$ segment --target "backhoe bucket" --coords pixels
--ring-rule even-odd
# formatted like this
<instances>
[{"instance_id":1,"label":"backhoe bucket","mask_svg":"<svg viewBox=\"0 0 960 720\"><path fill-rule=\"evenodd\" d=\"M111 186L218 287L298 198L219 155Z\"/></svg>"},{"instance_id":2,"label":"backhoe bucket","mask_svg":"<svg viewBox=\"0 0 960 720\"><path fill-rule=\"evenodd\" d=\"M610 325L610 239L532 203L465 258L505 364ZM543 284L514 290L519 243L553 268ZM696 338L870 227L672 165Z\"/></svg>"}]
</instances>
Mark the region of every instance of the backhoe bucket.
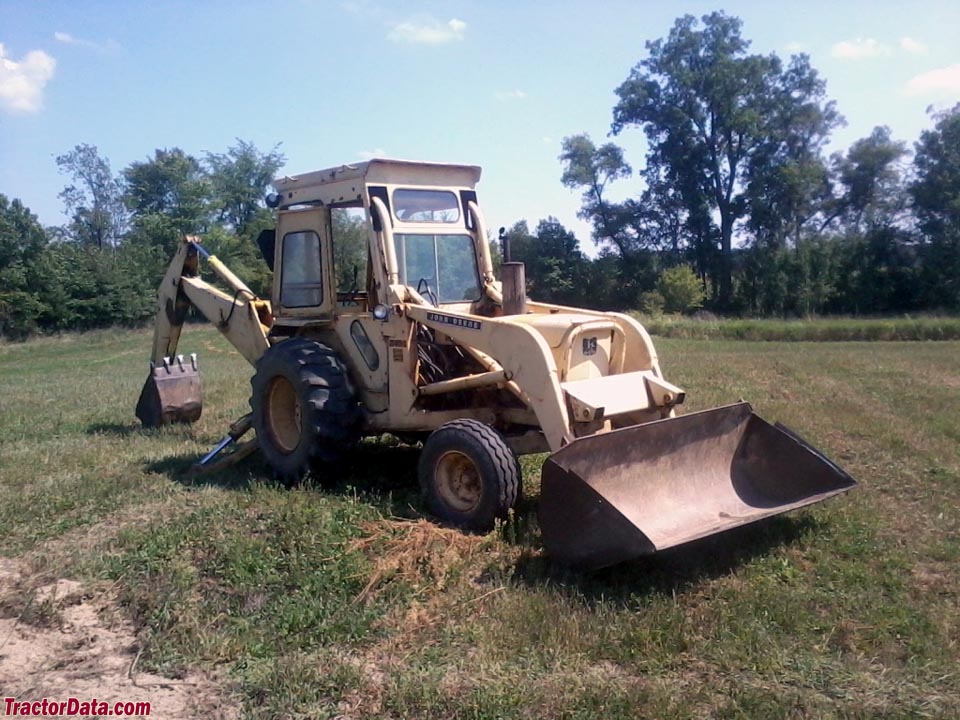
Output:
<instances>
[{"instance_id":1,"label":"backhoe bucket","mask_svg":"<svg viewBox=\"0 0 960 720\"><path fill-rule=\"evenodd\" d=\"M141 421L144 427L151 428L173 423L192 423L199 419L202 411L201 381L198 370L196 355L192 355L187 359L180 355L175 358L165 358L162 364L153 366L140 395L136 408L136 415Z\"/></svg>"},{"instance_id":2,"label":"backhoe bucket","mask_svg":"<svg viewBox=\"0 0 960 720\"><path fill-rule=\"evenodd\" d=\"M750 405L745 402L577 439L549 457L543 466L539 515L545 547L554 558L587 569L601 568L701 538L820 501L853 488L857 481L783 425L772 426L753 413Z\"/></svg>"}]
</instances>

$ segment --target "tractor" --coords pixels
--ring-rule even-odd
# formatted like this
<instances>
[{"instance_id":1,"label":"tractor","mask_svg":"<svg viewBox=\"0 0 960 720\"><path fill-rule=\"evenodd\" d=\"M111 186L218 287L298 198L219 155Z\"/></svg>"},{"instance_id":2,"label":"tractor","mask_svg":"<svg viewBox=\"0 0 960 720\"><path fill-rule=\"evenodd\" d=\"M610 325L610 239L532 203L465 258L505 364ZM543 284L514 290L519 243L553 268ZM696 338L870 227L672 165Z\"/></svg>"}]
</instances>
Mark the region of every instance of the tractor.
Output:
<instances>
[{"instance_id":1,"label":"tractor","mask_svg":"<svg viewBox=\"0 0 960 720\"><path fill-rule=\"evenodd\" d=\"M331 467L364 437L391 433L406 442L423 442L417 471L426 507L442 522L481 533L509 514L522 490L518 455L549 452L542 469L538 512L545 548L556 559L588 569L608 566L823 500L857 485L851 477L793 431L762 420L746 402L678 416L686 392L664 378L650 334L630 315L542 303L526 297L522 264L506 262L495 278L487 230L476 192L482 170L475 166L376 159L278 179L268 203L276 210L276 229L262 233L257 242L274 275L271 298L260 298L194 237L184 237L160 285L150 370L136 412L145 426L195 421L203 410L198 359L177 354L180 334L191 306L211 322L253 366L249 415L237 422L218 450L252 427L261 456L279 477L293 481ZM353 212L362 221L365 263L351 274L337 267L340 212ZM218 280L210 283L200 276L204 261Z\"/></svg>"}]
</instances>

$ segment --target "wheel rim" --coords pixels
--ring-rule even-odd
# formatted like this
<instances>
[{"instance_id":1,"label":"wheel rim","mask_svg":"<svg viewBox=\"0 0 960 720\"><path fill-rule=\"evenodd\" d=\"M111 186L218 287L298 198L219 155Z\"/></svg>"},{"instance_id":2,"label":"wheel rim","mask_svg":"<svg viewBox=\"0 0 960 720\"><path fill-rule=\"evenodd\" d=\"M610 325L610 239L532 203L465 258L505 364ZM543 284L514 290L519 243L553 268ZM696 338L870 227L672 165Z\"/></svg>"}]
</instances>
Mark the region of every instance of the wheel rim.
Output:
<instances>
[{"instance_id":1,"label":"wheel rim","mask_svg":"<svg viewBox=\"0 0 960 720\"><path fill-rule=\"evenodd\" d=\"M291 454L299 444L302 432L301 423L301 408L298 396L292 384L285 377L277 376L272 379L267 387L266 410L266 424L270 440L279 451L285 454Z\"/></svg>"},{"instance_id":2,"label":"wheel rim","mask_svg":"<svg viewBox=\"0 0 960 720\"><path fill-rule=\"evenodd\" d=\"M482 494L482 483L479 471L474 462L466 455L457 451L449 451L438 459L435 472L438 495L447 505L456 511L463 513L471 511L479 505Z\"/></svg>"}]
</instances>

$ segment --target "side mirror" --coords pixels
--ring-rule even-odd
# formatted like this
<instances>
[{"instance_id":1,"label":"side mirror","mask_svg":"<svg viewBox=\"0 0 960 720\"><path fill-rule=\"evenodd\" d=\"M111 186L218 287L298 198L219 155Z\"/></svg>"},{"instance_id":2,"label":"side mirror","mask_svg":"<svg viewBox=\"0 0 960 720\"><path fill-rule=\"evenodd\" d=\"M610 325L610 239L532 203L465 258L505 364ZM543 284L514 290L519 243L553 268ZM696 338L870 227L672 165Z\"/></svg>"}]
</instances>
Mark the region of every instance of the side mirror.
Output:
<instances>
[{"instance_id":1,"label":"side mirror","mask_svg":"<svg viewBox=\"0 0 960 720\"><path fill-rule=\"evenodd\" d=\"M260 232L256 242L267 265L272 272L274 269L275 248L276 240L276 233L274 229L265 229Z\"/></svg>"}]
</instances>

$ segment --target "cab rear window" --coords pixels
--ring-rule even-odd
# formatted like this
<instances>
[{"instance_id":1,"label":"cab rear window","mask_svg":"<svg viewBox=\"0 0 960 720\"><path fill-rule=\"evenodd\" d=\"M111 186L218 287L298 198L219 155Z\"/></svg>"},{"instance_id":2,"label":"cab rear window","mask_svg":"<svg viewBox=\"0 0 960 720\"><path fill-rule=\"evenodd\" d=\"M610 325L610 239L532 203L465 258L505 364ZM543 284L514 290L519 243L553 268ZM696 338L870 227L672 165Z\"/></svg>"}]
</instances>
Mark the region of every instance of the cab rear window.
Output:
<instances>
[{"instance_id":1,"label":"cab rear window","mask_svg":"<svg viewBox=\"0 0 960 720\"><path fill-rule=\"evenodd\" d=\"M460 221L460 210L457 196L452 191L438 190L410 189L396 189L393 193L393 203L394 213L397 219L402 222L421 222L454 223Z\"/></svg>"}]
</instances>

